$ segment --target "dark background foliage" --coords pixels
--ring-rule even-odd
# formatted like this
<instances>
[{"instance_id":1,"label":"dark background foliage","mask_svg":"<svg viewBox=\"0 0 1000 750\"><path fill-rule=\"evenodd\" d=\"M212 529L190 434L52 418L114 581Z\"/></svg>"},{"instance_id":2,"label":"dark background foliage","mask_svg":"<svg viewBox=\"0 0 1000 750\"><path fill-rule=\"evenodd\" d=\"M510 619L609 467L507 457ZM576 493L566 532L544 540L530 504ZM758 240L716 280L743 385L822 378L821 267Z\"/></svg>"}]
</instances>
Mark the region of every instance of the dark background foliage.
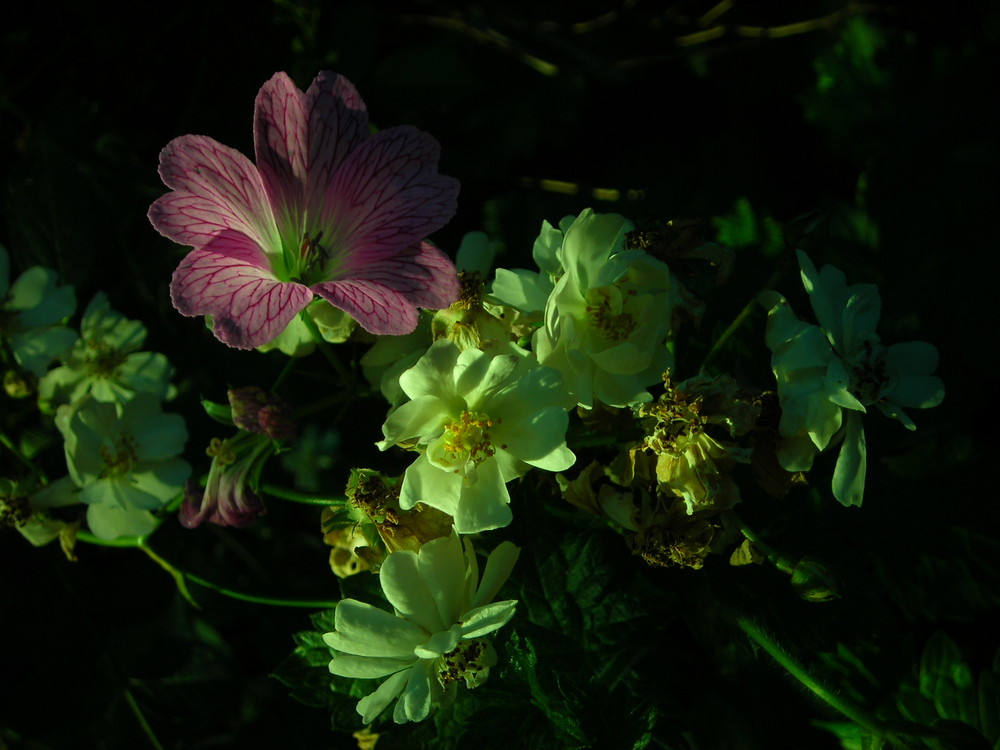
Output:
<instances>
[{"instance_id":1,"label":"dark background foliage","mask_svg":"<svg viewBox=\"0 0 1000 750\"><path fill-rule=\"evenodd\" d=\"M1000 157L995 86L1000 10L992 3L746 3L699 24L712 2L367 2L137 3L124 12L90 3L33 3L5 9L0 35L0 237L18 269L48 264L77 289L80 309L97 289L151 329L147 347L170 354L179 374L176 409L189 416L191 461L217 429L197 411L198 396L224 401L225 385L269 384L283 365L280 357L224 351L197 320L181 318L168 303L167 282L183 251L152 231L144 212L164 189L156 175L157 151L179 134L202 133L250 154L252 98L271 73L285 69L303 89L323 67L344 73L358 86L380 128L409 122L435 135L442 144L441 170L463 183L458 215L435 239L450 252L470 230L485 229L504 244L499 266L525 266L540 223L591 206L642 220L701 217L737 254L733 279L721 289L691 279L708 298L709 315L679 358L680 377L693 375L709 345L778 268L778 287L804 309L791 249L797 245L882 290L884 341L927 340L939 346L948 397L938 410L915 414L916 434L877 418L868 420L869 480L863 509L841 509L823 485L780 501L745 492L744 518L781 550L824 556L842 579L843 599L818 606L798 599L770 567L729 568L720 556L700 571L647 569L607 532L522 501L510 537L531 542L513 583L527 613L502 640L510 665L484 688L483 710L460 702L439 746L755 748L840 746L812 721L840 719L798 689L730 624L731 610L752 615L847 695L892 720L931 652L976 674L987 672L1000 641L998 523L993 476L998 441L988 418L998 388L995 235ZM172 748L353 747L350 703L330 711L301 705L270 675L295 646L291 634L311 629L309 610L260 607L194 588L199 610L180 597L166 573L140 551L82 547L72 564L53 546L37 551L8 531L0 543L0 748L63 748ZM336 599L314 510L272 502L266 524L247 531L161 529L156 550L186 569L235 589L282 597ZM374 464L383 406L370 401L350 405L322 454L322 490L338 493L351 465ZM762 312L754 309L740 339L712 363L753 385L769 387ZM774 27L824 17L830 23L779 39L741 36L739 25ZM333 387L320 361L299 375L304 392L319 395ZM434 745L430 722L413 736L390 732L378 746ZM545 612L553 585L576 612ZM546 179L575 184L575 194L553 191ZM716 39L692 36L725 24ZM928 719L961 718L934 708Z\"/></svg>"}]
</instances>

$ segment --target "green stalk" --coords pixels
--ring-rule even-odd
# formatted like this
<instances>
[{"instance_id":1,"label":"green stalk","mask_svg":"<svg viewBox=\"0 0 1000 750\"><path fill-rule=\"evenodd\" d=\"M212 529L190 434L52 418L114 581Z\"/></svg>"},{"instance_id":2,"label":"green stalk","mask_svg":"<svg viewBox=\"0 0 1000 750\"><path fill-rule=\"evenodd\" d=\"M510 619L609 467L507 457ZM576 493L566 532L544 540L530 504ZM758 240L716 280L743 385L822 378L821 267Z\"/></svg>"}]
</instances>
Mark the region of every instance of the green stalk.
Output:
<instances>
[{"instance_id":1,"label":"green stalk","mask_svg":"<svg viewBox=\"0 0 1000 750\"><path fill-rule=\"evenodd\" d=\"M82 530L77 532L76 540L100 546L123 548L136 548L141 550L173 576L182 595L196 607L199 607L187 591L186 582L188 581L233 599L252 603L276 606L315 609L333 609L338 602L319 599L300 599L260 596L233 590L181 569L175 564L165 559L148 546L146 537L125 537L113 540L104 540L95 536L90 532Z\"/></svg>"},{"instance_id":2,"label":"green stalk","mask_svg":"<svg viewBox=\"0 0 1000 750\"><path fill-rule=\"evenodd\" d=\"M262 483L260 489L268 495L288 501L302 504L320 506L343 505L347 503L347 499L341 496L327 497L321 497L310 494L299 492L268 483Z\"/></svg>"},{"instance_id":3,"label":"green stalk","mask_svg":"<svg viewBox=\"0 0 1000 750\"><path fill-rule=\"evenodd\" d=\"M353 383L353 379L350 373L335 354L327 341L322 336L315 321L308 314L304 309L300 314L300 317L309 330L322 354L336 371L341 379L343 386L351 392L354 390Z\"/></svg>"},{"instance_id":4,"label":"green stalk","mask_svg":"<svg viewBox=\"0 0 1000 750\"><path fill-rule=\"evenodd\" d=\"M867 731L890 742L897 747L906 749L910 747L903 743L877 720L860 707L836 694L836 692L814 676L783 649L760 627L744 616L737 616L734 621L749 637L785 669L794 678L825 703Z\"/></svg>"}]
</instances>

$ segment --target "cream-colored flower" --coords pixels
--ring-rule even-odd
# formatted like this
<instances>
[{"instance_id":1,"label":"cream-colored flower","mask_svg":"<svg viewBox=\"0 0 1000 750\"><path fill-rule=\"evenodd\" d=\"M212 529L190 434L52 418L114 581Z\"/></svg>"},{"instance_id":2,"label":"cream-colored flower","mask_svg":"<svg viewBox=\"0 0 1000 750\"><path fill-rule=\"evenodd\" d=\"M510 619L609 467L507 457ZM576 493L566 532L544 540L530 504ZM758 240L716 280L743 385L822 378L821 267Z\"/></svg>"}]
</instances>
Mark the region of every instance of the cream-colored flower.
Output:
<instances>
[{"instance_id":1,"label":"cream-colored flower","mask_svg":"<svg viewBox=\"0 0 1000 750\"><path fill-rule=\"evenodd\" d=\"M486 636L503 626L514 614L516 601L510 600L491 603L513 568L520 550L509 542L503 542L489 555L483 579L479 582L478 564L471 543L455 534L428 542L418 552L394 551L382 565L379 576L383 592L394 609L394 614L350 598L340 601L335 612L335 630L323 636L335 655L329 667L333 674L354 678L387 678L375 691L358 702L357 710L367 725L395 700L394 722L420 721L427 717L434 706L445 705L454 699L457 681L464 681L468 688L475 688L487 679L489 668L496 663L496 654Z\"/></svg>"}]
</instances>

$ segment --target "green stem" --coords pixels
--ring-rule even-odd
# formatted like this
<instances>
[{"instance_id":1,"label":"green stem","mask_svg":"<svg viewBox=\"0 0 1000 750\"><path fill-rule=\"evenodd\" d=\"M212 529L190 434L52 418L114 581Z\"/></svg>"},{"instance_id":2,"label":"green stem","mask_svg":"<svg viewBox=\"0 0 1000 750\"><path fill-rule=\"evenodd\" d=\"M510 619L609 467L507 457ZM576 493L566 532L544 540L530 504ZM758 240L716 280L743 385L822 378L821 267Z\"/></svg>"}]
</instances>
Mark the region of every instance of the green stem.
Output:
<instances>
[{"instance_id":1,"label":"green stem","mask_svg":"<svg viewBox=\"0 0 1000 750\"><path fill-rule=\"evenodd\" d=\"M137 702L129 689L125 687L124 692L126 701L139 724L143 732L149 740L152 746L157 750L164 750L163 745L159 742L152 729L141 710Z\"/></svg>"},{"instance_id":2,"label":"green stem","mask_svg":"<svg viewBox=\"0 0 1000 750\"><path fill-rule=\"evenodd\" d=\"M278 389L284 380L294 367L297 362L296 358L293 357L289 357L287 362L271 387L270 391L273 393L277 393Z\"/></svg>"},{"instance_id":3,"label":"green stem","mask_svg":"<svg viewBox=\"0 0 1000 750\"><path fill-rule=\"evenodd\" d=\"M762 629L745 616L737 616L734 621L748 636L805 687L831 707L875 736L882 738L901 748L908 747L878 721L860 707L843 698L813 675L786 652Z\"/></svg>"},{"instance_id":4,"label":"green stem","mask_svg":"<svg viewBox=\"0 0 1000 750\"><path fill-rule=\"evenodd\" d=\"M144 546L146 537L122 537L112 540L107 540L97 537L90 532L85 530L78 530L75 535L77 540L91 545L119 548L140 548Z\"/></svg>"},{"instance_id":5,"label":"green stem","mask_svg":"<svg viewBox=\"0 0 1000 750\"><path fill-rule=\"evenodd\" d=\"M268 483L262 483L261 488L265 493L274 497L301 504L322 506L343 505L347 503L347 498L338 496L334 497L320 497L315 495L299 492Z\"/></svg>"},{"instance_id":6,"label":"green stem","mask_svg":"<svg viewBox=\"0 0 1000 750\"><path fill-rule=\"evenodd\" d=\"M35 466L33 462L25 456L12 440L2 431L0 431L0 443L10 451L13 455L30 469L33 476L38 476L44 481L48 480L42 471Z\"/></svg>"},{"instance_id":7,"label":"green stem","mask_svg":"<svg viewBox=\"0 0 1000 750\"><path fill-rule=\"evenodd\" d=\"M338 602L319 599L297 599L261 596L235 591L183 570L154 551L148 546L146 537L125 537L112 540L104 540L94 536L91 532L83 530L77 532L76 540L101 546L123 548L135 548L140 549L174 576L212 590L230 598L248 602L275 606L317 609L333 609ZM182 594L191 601L185 590L181 590Z\"/></svg>"},{"instance_id":8,"label":"green stem","mask_svg":"<svg viewBox=\"0 0 1000 750\"><path fill-rule=\"evenodd\" d=\"M705 368L749 317L755 307L759 304L757 300L757 294L755 294L740 311L731 323L715 342L703 361L701 367L702 372ZM769 290L784 272L779 268L771 276L761 289L761 292Z\"/></svg>"},{"instance_id":9,"label":"green stem","mask_svg":"<svg viewBox=\"0 0 1000 750\"><path fill-rule=\"evenodd\" d=\"M300 314L300 317L309 330L322 354L336 371L341 379L343 385L348 391L353 392L353 379L350 373L335 354L329 344L322 336L315 321L308 314L304 309Z\"/></svg>"},{"instance_id":10,"label":"green stem","mask_svg":"<svg viewBox=\"0 0 1000 750\"><path fill-rule=\"evenodd\" d=\"M247 602L274 606L316 609L331 609L337 606L337 601L321 600L307 600L258 596L232 590L219 585L195 575L181 571L184 577L197 585L210 589L230 598Z\"/></svg>"},{"instance_id":11,"label":"green stem","mask_svg":"<svg viewBox=\"0 0 1000 750\"><path fill-rule=\"evenodd\" d=\"M794 567L794 561L776 550L765 542L748 526L742 520L734 511L730 510L724 513L725 518L738 528L745 538L761 551L773 565L786 574L791 575Z\"/></svg>"}]
</instances>

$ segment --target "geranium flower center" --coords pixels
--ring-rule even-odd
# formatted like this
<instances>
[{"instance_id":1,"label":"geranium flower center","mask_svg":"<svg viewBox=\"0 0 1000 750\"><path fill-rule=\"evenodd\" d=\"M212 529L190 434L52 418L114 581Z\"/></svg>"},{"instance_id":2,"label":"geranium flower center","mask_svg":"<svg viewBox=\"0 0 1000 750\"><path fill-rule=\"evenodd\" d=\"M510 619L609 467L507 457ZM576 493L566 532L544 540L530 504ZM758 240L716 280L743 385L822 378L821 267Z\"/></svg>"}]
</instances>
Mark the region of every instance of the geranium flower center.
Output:
<instances>
[{"instance_id":1,"label":"geranium flower center","mask_svg":"<svg viewBox=\"0 0 1000 750\"><path fill-rule=\"evenodd\" d=\"M435 666L440 684L445 688L462 678L470 689L477 687L487 680L489 669L489 665L485 663L484 657L487 652L487 641L483 639L462 640L456 648L438 658Z\"/></svg>"},{"instance_id":2,"label":"geranium flower center","mask_svg":"<svg viewBox=\"0 0 1000 750\"><path fill-rule=\"evenodd\" d=\"M129 436L122 436L114 448L110 447L106 444L101 446L100 453L105 467L101 477L119 477L129 475L132 465L138 461L135 440Z\"/></svg>"},{"instance_id":3,"label":"geranium flower center","mask_svg":"<svg viewBox=\"0 0 1000 750\"><path fill-rule=\"evenodd\" d=\"M464 410L458 419L445 424L445 440L443 449L447 458L454 462L471 461L476 465L495 454L490 437L490 428L502 420L493 420L486 414Z\"/></svg>"},{"instance_id":4,"label":"geranium flower center","mask_svg":"<svg viewBox=\"0 0 1000 750\"><path fill-rule=\"evenodd\" d=\"M324 229L317 232L307 232L303 234L302 239L291 265L293 269L290 280L299 282L308 286L323 281L331 280L333 276L335 256L330 247L336 238L325 235Z\"/></svg>"},{"instance_id":5,"label":"geranium flower center","mask_svg":"<svg viewBox=\"0 0 1000 750\"><path fill-rule=\"evenodd\" d=\"M605 338L612 341L619 341L629 338L636 326L635 316L623 310L624 299L622 290L613 286L588 291L586 298L587 302L586 311L591 321L592 327ZM623 294L635 296L635 290L629 290Z\"/></svg>"}]
</instances>

